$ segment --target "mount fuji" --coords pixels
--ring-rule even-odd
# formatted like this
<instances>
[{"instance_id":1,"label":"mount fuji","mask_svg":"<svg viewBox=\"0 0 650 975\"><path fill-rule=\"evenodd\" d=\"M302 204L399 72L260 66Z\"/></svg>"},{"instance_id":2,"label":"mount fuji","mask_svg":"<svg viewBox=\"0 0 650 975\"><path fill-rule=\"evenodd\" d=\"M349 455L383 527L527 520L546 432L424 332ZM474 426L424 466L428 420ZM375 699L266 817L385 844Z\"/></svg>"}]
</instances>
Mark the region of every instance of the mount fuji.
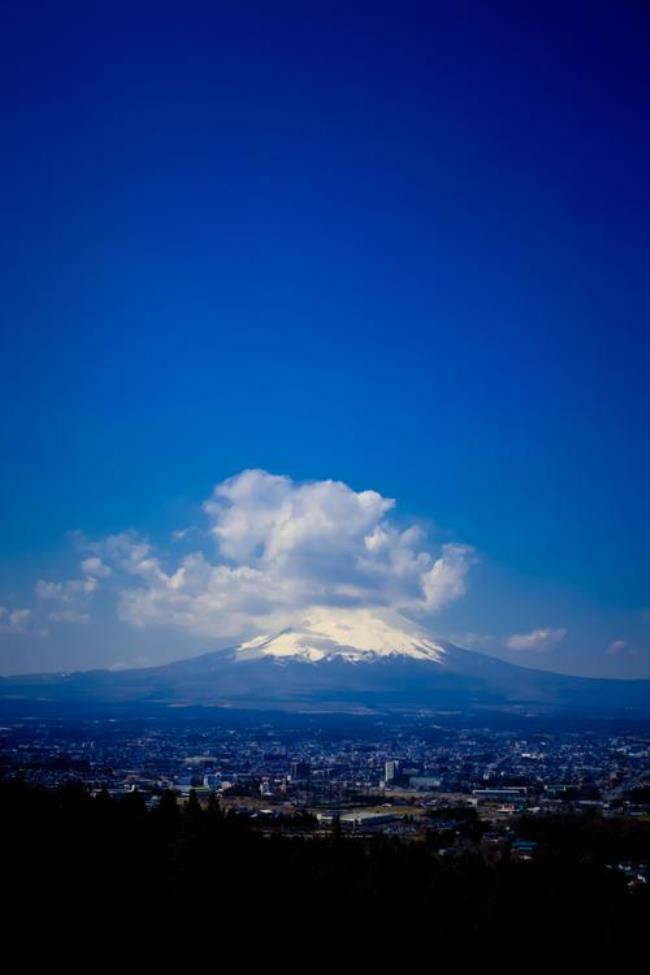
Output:
<instances>
[{"instance_id":1,"label":"mount fuji","mask_svg":"<svg viewBox=\"0 0 650 975\"><path fill-rule=\"evenodd\" d=\"M156 667L119 671L101 670L0 678L0 702L39 701L54 704L134 704L168 706L205 706L229 708L360 713L431 711L446 709L484 709L650 715L650 680L610 680L567 676L519 666L439 640L426 629L394 612L380 609L317 609L307 613L298 625L246 641L233 649L218 651Z\"/></svg>"}]
</instances>

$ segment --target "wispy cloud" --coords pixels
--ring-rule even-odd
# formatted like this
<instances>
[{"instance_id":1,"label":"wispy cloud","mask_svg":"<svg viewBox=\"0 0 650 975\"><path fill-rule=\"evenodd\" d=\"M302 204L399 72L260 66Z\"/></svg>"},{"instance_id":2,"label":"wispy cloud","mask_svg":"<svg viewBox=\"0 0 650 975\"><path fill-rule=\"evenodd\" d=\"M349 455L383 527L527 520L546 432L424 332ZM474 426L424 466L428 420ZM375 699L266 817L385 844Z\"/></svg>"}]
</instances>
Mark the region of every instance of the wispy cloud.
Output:
<instances>
[{"instance_id":1,"label":"wispy cloud","mask_svg":"<svg viewBox=\"0 0 650 975\"><path fill-rule=\"evenodd\" d=\"M618 639L611 642L606 649L606 654L611 656L636 657L638 653L637 649L633 647L626 641L621 639Z\"/></svg>"},{"instance_id":2,"label":"wispy cloud","mask_svg":"<svg viewBox=\"0 0 650 975\"><path fill-rule=\"evenodd\" d=\"M58 608L51 610L46 617L49 621L57 623L86 623L91 619L87 609L88 603L99 587L101 581L112 575L112 569L97 556L93 555L82 560L80 567L83 577L57 581L40 579L36 581L35 592L39 600L52 602L58 604Z\"/></svg>"},{"instance_id":3,"label":"wispy cloud","mask_svg":"<svg viewBox=\"0 0 650 975\"><path fill-rule=\"evenodd\" d=\"M96 579L109 577L112 571L109 566L103 563L101 559L95 556L92 556L82 561L81 566L81 570L87 577Z\"/></svg>"},{"instance_id":4,"label":"wispy cloud","mask_svg":"<svg viewBox=\"0 0 650 975\"><path fill-rule=\"evenodd\" d=\"M619 655L625 652L628 647L628 643L623 640L615 640L610 643L605 651L609 655Z\"/></svg>"},{"instance_id":5,"label":"wispy cloud","mask_svg":"<svg viewBox=\"0 0 650 975\"><path fill-rule=\"evenodd\" d=\"M63 609L53 611L48 614L48 620L59 623L82 624L90 621L90 614L71 609Z\"/></svg>"},{"instance_id":6,"label":"wispy cloud","mask_svg":"<svg viewBox=\"0 0 650 975\"><path fill-rule=\"evenodd\" d=\"M462 647L471 648L480 648L484 647L493 641L494 637L488 634L472 631L464 631L450 634L449 639L454 643Z\"/></svg>"},{"instance_id":7,"label":"wispy cloud","mask_svg":"<svg viewBox=\"0 0 650 975\"><path fill-rule=\"evenodd\" d=\"M0 632L26 633L32 616L32 611L27 608L22 608L10 609L0 605Z\"/></svg>"},{"instance_id":8,"label":"wispy cloud","mask_svg":"<svg viewBox=\"0 0 650 975\"><path fill-rule=\"evenodd\" d=\"M78 598L92 594L97 586L97 581L93 578L75 579L63 581L47 581L40 579L36 582L35 590L38 598L68 603Z\"/></svg>"},{"instance_id":9,"label":"wispy cloud","mask_svg":"<svg viewBox=\"0 0 650 975\"><path fill-rule=\"evenodd\" d=\"M505 641L505 645L510 649L519 651L542 652L547 650L556 645L564 639L567 633L566 628L556 628L547 627L535 629L527 633L510 635Z\"/></svg>"}]
</instances>

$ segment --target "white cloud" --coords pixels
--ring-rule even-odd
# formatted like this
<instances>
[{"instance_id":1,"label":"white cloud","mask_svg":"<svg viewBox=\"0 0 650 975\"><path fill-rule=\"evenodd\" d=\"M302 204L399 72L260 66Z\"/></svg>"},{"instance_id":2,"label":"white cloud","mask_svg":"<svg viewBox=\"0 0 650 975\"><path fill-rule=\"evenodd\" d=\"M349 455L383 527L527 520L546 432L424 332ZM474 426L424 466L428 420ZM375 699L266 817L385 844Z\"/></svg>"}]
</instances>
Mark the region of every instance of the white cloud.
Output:
<instances>
[{"instance_id":1,"label":"white cloud","mask_svg":"<svg viewBox=\"0 0 650 975\"><path fill-rule=\"evenodd\" d=\"M508 648L520 651L543 651L549 649L564 639L567 633L566 628L552 628L548 627L534 630L528 633L522 634L514 634L506 639L505 644Z\"/></svg>"},{"instance_id":2,"label":"white cloud","mask_svg":"<svg viewBox=\"0 0 650 975\"><path fill-rule=\"evenodd\" d=\"M330 480L299 482L261 470L247 470L218 484L202 507L208 524L189 526L171 534L171 542L196 538L195 550L179 556L176 544L164 552L134 531L117 533L95 542L75 533L76 544L82 555L79 578L38 580L35 587L42 617L59 624L87 623L90 618L88 610L100 589L105 594L100 606L116 605L119 619L135 627L171 626L193 635L223 640L278 629L304 617L305 611L318 607L351 608L387 607L418 616L437 613L465 594L469 570L477 560L472 547L454 542L432 547L419 524L400 525L391 517L396 502L372 490L356 491L342 482ZM0 626L25 626L18 618L10 624L8 610L0 613Z\"/></svg>"},{"instance_id":3,"label":"white cloud","mask_svg":"<svg viewBox=\"0 0 650 975\"><path fill-rule=\"evenodd\" d=\"M32 611L27 608L8 609L7 607L0 607L0 632L11 633L25 633L30 632L30 624L32 615Z\"/></svg>"},{"instance_id":4,"label":"white cloud","mask_svg":"<svg viewBox=\"0 0 650 975\"><path fill-rule=\"evenodd\" d=\"M117 672L125 670L143 668L151 666L155 663L150 657L143 655L139 655L129 660L119 660L115 662L108 667L109 671Z\"/></svg>"},{"instance_id":5,"label":"white cloud","mask_svg":"<svg viewBox=\"0 0 650 975\"><path fill-rule=\"evenodd\" d=\"M62 608L51 611L47 617L50 621L60 623L84 623L89 621L90 617L85 607L100 585L99 580L108 578L112 573L111 568L95 555L82 560L80 567L84 574L83 578L77 578L59 581L36 580L35 591L39 599L60 604Z\"/></svg>"},{"instance_id":6,"label":"white cloud","mask_svg":"<svg viewBox=\"0 0 650 975\"><path fill-rule=\"evenodd\" d=\"M64 602L70 602L77 598L92 594L97 589L97 581L92 576L85 579L73 579L62 582L47 581L40 579L37 581L35 589L37 596L43 599L54 600Z\"/></svg>"},{"instance_id":7,"label":"white cloud","mask_svg":"<svg viewBox=\"0 0 650 975\"><path fill-rule=\"evenodd\" d=\"M482 648L494 639L491 635L473 631L463 631L450 634L450 641L462 647L469 648Z\"/></svg>"},{"instance_id":8,"label":"white cloud","mask_svg":"<svg viewBox=\"0 0 650 975\"><path fill-rule=\"evenodd\" d=\"M627 641L621 639L610 642L606 650L606 654L614 656L620 656L633 657L637 656L637 650L629 645Z\"/></svg>"},{"instance_id":9,"label":"white cloud","mask_svg":"<svg viewBox=\"0 0 650 975\"><path fill-rule=\"evenodd\" d=\"M135 626L172 625L198 635L214 637L234 636L284 626L313 606L369 607L387 606L417 614L436 613L466 592L468 570L477 558L468 545L447 544L432 553L420 526L399 527L388 518L396 503L371 490L357 492L342 482L329 480L301 483L260 470L247 470L218 484L203 507L208 520L207 547L175 559L155 550L149 542L133 532L122 533L84 547L111 572L120 618Z\"/></svg>"},{"instance_id":10,"label":"white cloud","mask_svg":"<svg viewBox=\"0 0 650 975\"><path fill-rule=\"evenodd\" d=\"M225 481L215 487L212 497L204 505L204 509L212 519L212 530L224 558L240 564L272 565L306 563L317 557L320 561L333 553L340 553L362 544L394 504L393 500L385 499L375 491L355 492L343 483L330 480L297 484L287 477L272 475L260 470L248 470Z\"/></svg>"},{"instance_id":11,"label":"white cloud","mask_svg":"<svg viewBox=\"0 0 650 975\"><path fill-rule=\"evenodd\" d=\"M477 561L471 546L447 544L443 546L442 553L429 570L422 575L422 586L424 591L427 610L437 611L448 603L457 599L464 595L466 591L466 578L470 567Z\"/></svg>"},{"instance_id":12,"label":"white cloud","mask_svg":"<svg viewBox=\"0 0 650 975\"><path fill-rule=\"evenodd\" d=\"M9 624L17 628L24 626L30 619L32 614L30 609L23 608L25 609L16 609L8 613Z\"/></svg>"},{"instance_id":13,"label":"white cloud","mask_svg":"<svg viewBox=\"0 0 650 975\"><path fill-rule=\"evenodd\" d=\"M81 538L77 541L81 547L91 553L110 569L130 573L135 572L140 564L151 553L151 545L137 533L132 530L111 535L100 541L93 543Z\"/></svg>"},{"instance_id":14,"label":"white cloud","mask_svg":"<svg viewBox=\"0 0 650 975\"><path fill-rule=\"evenodd\" d=\"M611 642L607 648L606 653L610 655L619 655L625 652L628 647L628 643L623 640L616 640Z\"/></svg>"},{"instance_id":15,"label":"white cloud","mask_svg":"<svg viewBox=\"0 0 650 975\"><path fill-rule=\"evenodd\" d=\"M82 571L87 575L97 578L105 578L111 574L111 570L109 566L105 565L100 558L93 556L82 561L81 566Z\"/></svg>"},{"instance_id":16,"label":"white cloud","mask_svg":"<svg viewBox=\"0 0 650 975\"><path fill-rule=\"evenodd\" d=\"M90 615L73 609L64 609L55 611L49 613L48 619L55 622L78 624L89 622L90 618Z\"/></svg>"}]
</instances>

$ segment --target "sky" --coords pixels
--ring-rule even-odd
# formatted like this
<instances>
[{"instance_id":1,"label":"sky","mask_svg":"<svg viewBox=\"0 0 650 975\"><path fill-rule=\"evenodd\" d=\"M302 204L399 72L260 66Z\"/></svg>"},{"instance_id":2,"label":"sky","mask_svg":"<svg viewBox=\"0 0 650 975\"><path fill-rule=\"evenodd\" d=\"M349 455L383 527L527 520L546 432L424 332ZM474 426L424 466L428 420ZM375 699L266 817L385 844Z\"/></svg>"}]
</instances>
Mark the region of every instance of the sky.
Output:
<instances>
[{"instance_id":1,"label":"sky","mask_svg":"<svg viewBox=\"0 0 650 975\"><path fill-rule=\"evenodd\" d=\"M460 644L527 666L596 676L650 677L650 339L649 335L650 7L636 0L613 3L261 3L29 2L4 4L0 37L1 178L0 481L0 674L158 663L225 646L321 605L391 606Z\"/></svg>"}]
</instances>

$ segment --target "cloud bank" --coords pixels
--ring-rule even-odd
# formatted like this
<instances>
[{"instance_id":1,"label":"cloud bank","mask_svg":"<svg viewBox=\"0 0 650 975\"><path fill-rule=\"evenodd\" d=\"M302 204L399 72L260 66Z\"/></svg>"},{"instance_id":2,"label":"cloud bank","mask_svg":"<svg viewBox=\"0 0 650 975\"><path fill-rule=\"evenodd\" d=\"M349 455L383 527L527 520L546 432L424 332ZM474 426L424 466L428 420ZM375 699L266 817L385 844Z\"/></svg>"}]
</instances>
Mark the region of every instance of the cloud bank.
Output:
<instances>
[{"instance_id":1,"label":"cloud bank","mask_svg":"<svg viewBox=\"0 0 650 975\"><path fill-rule=\"evenodd\" d=\"M246 470L218 484L203 505L204 524L173 533L172 552L189 539L203 541L179 557L159 549L135 532L123 532L93 543L82 541L81 578L58 582L38 581L38 597L59 604L49 618L72 622L87 618L88 607L98 592L110 593L116 601L119 618L134 627L173 626L198 636L214 638L235 637L280 628L302 618L310 608L324 606L354 608L389 607L414 615L435 614L466 592L468 572L477 559L471 546L451 542L433 549L419 525L398 526L391 515L396 503L373 490L355 491L344 483L331 480L299 482L261 470Z\"/></svg>"}]
</instances>

